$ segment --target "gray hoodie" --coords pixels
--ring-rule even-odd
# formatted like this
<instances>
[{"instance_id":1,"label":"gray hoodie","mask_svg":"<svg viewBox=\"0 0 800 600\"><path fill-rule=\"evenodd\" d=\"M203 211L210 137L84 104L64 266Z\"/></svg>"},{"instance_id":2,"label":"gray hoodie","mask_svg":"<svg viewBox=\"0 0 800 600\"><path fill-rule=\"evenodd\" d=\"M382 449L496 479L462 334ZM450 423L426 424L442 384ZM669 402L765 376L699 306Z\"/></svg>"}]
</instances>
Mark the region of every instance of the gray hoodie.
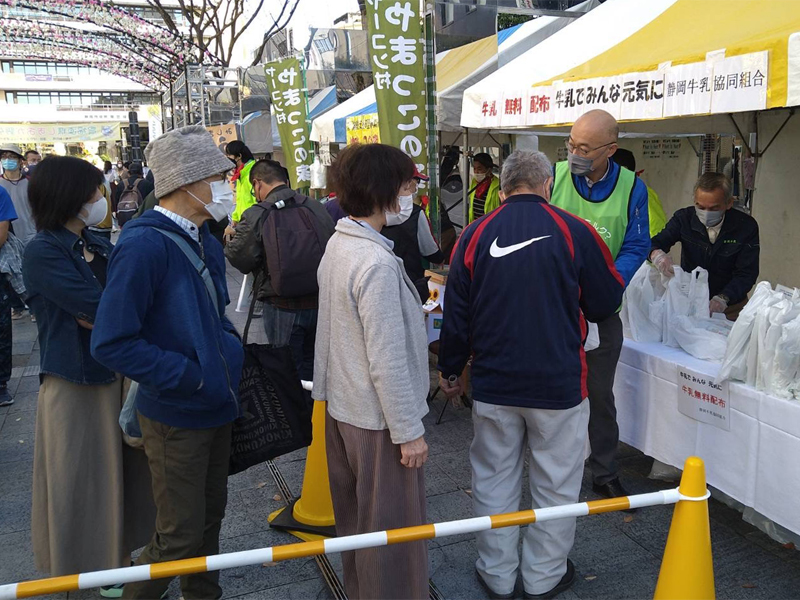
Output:
<instances>
[{"instance_id":1,"label":"gray hoodie","mask_svg":"<svg viewBox=\"0 0 800 600\"><path fill-rule=\"evenodd\" d=\"M370 228L346 218L338 221L335 233L329 241L318 271L319 293L319 310L315 354L313 398L328 401L328 411L334 419L365 429L374 430L389 429L393 443L401 444L418 438L424 434L422 419L428 411L426 400L429 388L428 349L423 314L417 293L400 260L394 254L388 240Z\"/></svg>"}]
</instances>

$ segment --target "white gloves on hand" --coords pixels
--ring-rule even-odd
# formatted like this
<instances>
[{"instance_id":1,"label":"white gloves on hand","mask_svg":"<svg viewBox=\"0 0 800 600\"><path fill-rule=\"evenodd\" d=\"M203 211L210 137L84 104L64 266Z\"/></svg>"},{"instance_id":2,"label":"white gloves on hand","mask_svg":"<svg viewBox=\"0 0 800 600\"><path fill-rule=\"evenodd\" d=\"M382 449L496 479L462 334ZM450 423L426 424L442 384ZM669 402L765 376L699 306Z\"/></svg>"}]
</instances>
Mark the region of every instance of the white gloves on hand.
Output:
<instances>
[{"instance_id":1,"label":"white gloves on hand","mask_svg":"<svg viewBox=\"0 0 800 600\"><path fill-rule=\"evenodd\" d=\"M670 256L662 250L654 250L651 254L650 258L653 265L657 268L659 272L668 277L674 277L674 264Z\"/></svg>"}]
</instances>

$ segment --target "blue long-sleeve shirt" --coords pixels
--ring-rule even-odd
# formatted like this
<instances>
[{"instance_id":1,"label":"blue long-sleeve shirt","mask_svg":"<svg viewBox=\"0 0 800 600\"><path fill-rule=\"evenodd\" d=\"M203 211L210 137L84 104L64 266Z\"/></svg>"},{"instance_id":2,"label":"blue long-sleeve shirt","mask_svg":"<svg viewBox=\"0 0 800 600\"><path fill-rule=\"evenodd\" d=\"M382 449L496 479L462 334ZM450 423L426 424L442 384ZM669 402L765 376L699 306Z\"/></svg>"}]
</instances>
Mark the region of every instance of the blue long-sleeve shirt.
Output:
<instances>
[{"instance_id":1,"label":"blue long-sleeve shirt","mask_svg":"<svg viewBox=\"0 0 800 600\"><path fill-rule=\"evenodd\" d=\"M633 276L647 258L651 245L649 227L648 194L646 185L637 176L628 205L628 223L622 245L615 260L615 265L619 274L624 278L626 288ZM584 176L571 175L576 188L584 198L590 201L594 199L602 200L608 198L617 182L617 176L620 166L613 161L608 159L608 172L603 179L594 184L590 188Z\"/></svg>"},{"instance_id":2,"label":"blue long-sleeve shirt","mask_svg":"<svg viewBox=\"0 0 800 600\"><path fill-rule=\"evenodd\" d=\"M446 304L439 348L439 369L445 377L461 374L469 357L473 355L472 382L475 398L481 402L530 408L567 409L576 406L587 396L584 342L587 330L584 316L595 323L613 315L621 301L624 285L613 264L610 251L594 229L583 220L548 204L543 198L533 195L517 195L509 198L497 209L467 227L458 242L452 260L445 294Z\"/></svg>"}]
</instances>

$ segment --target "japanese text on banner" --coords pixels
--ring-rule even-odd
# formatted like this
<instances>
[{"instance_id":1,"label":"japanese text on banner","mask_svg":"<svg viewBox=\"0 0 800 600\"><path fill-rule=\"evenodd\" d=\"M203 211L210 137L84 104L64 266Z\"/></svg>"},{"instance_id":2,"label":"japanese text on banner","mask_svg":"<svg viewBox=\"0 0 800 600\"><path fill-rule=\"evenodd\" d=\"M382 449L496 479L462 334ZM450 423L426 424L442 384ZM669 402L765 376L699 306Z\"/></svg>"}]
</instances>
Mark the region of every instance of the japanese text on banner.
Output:
<instances>
[{"instance_id":1,"label":"japanese text on banner","mask_svg":"<svg viewBox=\"0 0 800 600\"><path fill-rule=\"evenodd\" d=\"M677 378L678 410L683 414L695 420L729 431L730 427L730 406L728 388L728 381L718 384L714 383L712 376L696 372L679 365Z\"/></svg>"},{"instance_id":2,"label":"japanese text on banner","mask_svg":"<svg viewBox=\"0 0 800 600\"><path fill-rule=\"evenodd\" d=\"M378 109L380 136L382 142L399 148L413 159L419 171L424 173L427 169L428 160L426 114L424 43L419 0L366 0L370 50Z\"/></svg>"},{"instance_id":3,"label":"japanese text on banner","mask_svg":"<svg viewBox=\"0 0 800 600\"><path fill-rule=\"evenodd\" d=\"M303 69L299 59L294 57L266 64L265 69L266 77L271 96L271 108L277 123L286 164L290 176L292 189L310 187L313 155L307 116L307 91L304 84Z\"/></svg>"}]
</instances>

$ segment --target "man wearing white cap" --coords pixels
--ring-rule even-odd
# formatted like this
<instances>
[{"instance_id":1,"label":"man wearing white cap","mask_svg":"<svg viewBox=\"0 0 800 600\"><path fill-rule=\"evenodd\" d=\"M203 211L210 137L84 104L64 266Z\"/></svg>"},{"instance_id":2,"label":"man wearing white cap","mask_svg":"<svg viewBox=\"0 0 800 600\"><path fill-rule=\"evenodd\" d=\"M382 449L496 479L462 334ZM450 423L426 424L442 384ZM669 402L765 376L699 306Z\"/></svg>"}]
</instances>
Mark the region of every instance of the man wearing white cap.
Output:
<instances>
[{"instance_id":1,"label":"man wearing white cap","mask_svg":"<svg viewBox=\"0 0 800 600\"><path fill-rule=\"evenodd\" d=\"M107 282L92 332L92 353L97 361L139 383L136 404L144 447L149 462L157 514L154 537L136 561L141 565L219 553L219 533L226 506L231 427L239 412L237 393L243 362L243 350L238 334L223 313L228 300L222 247L210 234L206 222L223 220L233 208L233 194L223 175L231 166L204 127L196 125L168 132L150 143L145 153L155 177L159 206L127 224L109 260ZM184 598L220 598L219 572L189 575L180 579ZM160 598L169 585L169 578L124 585L123 598Z\"/></svg>"},{"instance_id":2,"label":"man wearing white cap","mask_svg":"<svg viewBox=\"0 0 800 600\"><path fill-rule=\"evenodd\" d=\"M36 230L28 201L28 178L22 173L23 157L21 148L15 144L0 145L0 164L3 170L2 178L0 178L0 185L10 194L18 219L12 224L15 236L25 244L36 235Z\"/></svg>"}]
</instances>

